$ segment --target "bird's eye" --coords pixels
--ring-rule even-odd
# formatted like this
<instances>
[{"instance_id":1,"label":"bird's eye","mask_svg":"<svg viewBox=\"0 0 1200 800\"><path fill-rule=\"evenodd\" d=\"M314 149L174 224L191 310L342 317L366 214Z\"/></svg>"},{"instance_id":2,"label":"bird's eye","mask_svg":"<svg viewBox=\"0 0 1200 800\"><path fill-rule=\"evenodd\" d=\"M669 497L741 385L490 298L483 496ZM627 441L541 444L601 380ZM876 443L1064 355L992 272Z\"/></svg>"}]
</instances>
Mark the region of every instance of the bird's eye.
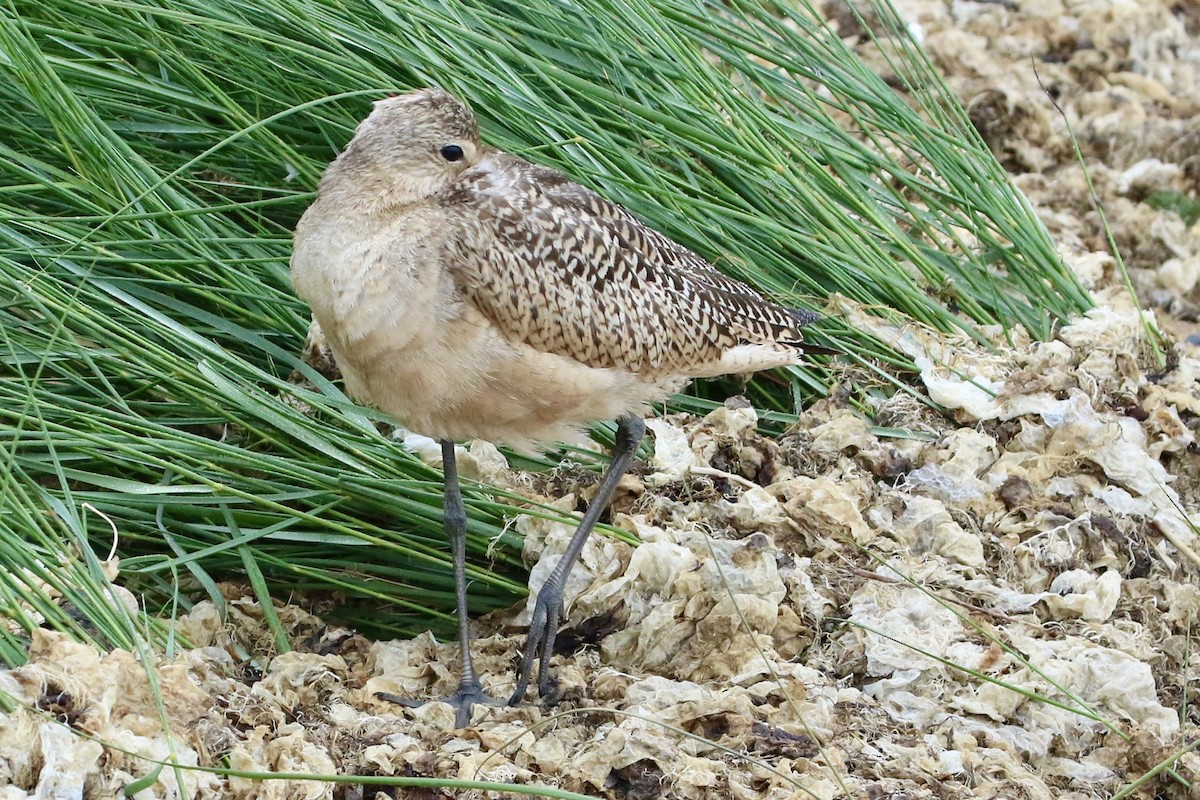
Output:
<instances>
[{"instance_id":1,"label":"bird's eye","mask_svg":"<svg viewBox=\"0 0 1200 800\"><path fill-rule=\"evenodd\" d=\"M464 156L464 151L459 145L445 145L440 150L440 154L446 161L453 162L460 161Z\"/></svg>"}]
</instances>

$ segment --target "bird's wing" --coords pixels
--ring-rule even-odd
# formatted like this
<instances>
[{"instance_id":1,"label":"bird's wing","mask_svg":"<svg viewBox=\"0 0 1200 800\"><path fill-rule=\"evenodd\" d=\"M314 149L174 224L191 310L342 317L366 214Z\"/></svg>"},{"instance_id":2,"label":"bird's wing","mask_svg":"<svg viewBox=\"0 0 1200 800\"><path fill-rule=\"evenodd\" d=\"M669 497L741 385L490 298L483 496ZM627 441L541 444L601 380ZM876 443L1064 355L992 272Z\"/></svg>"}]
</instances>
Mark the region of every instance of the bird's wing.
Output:
<instances>
[{"instance_id":1,"label":"bird's wing","mask_svg":"<svg viewBox=\"0 0 1200 800\"><path fill-rule=\"evenodd\" d=\"M638 221L636 217L556 171L500 154L492 154L444 199L449 212L461 222L447 246L447 265L464 296L510 338L597 367L620 367L643 373L687 373L718 363L727 351L742 344L800 345L800 328L816 317L772 304L751 288L720 273L700 257Z\"/></svg>"}]
</instances>

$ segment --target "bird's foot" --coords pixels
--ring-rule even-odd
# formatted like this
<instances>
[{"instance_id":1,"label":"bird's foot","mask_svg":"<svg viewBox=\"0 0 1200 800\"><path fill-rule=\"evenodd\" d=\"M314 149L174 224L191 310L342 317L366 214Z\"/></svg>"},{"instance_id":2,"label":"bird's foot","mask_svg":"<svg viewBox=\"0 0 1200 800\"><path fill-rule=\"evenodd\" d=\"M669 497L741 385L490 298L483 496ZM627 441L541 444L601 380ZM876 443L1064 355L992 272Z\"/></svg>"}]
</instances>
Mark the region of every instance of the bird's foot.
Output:
<instances>
[{"instance_id":1,"label":"bird's foot","mask_svg":"<svg viewBox=\"0 0 1200 800\"><path fill-rule=\"evenodd\" d=\"M517 673L517 684L515 692L508 701L508 705L516 705L524 699L532 674L534 662L538 662L538 674L537 689L545 705L554 706L559 698L557 692L553 690L555 682L551 675L549 667L562 610L562 589L553 581L547 581L539 593L535 603L533 615Z\"/></svg>"},{"instance_id":2,"label":"bird's foot","mask_svg":"<svg viewBox=\"0 0 1200 800\"><path fill-rule=\"evenodd\" d=\"M410 708L416 708L431 702L444 702L455 708L455 727L459 729L467 727L470 723L474 706L479 705L500 706L505 704L503 699L493 697L485 692L479 682L475 680L462 683L456 692L446 697L426 700L416 700L385 692L376 692L375 696L380 699Z\"/></svg>"}]
</instances>

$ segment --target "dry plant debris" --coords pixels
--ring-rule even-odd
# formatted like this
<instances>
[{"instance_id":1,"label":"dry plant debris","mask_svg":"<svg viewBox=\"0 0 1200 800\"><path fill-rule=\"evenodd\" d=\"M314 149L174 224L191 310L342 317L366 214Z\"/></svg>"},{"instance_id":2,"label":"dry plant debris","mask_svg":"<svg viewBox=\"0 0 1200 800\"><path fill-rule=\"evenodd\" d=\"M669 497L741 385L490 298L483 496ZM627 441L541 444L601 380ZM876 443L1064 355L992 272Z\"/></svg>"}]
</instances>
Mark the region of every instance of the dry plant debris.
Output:
<instances>
[{"instance_id":1,"label":"dry plant debris","mask_svg":"<svg viewBox=\"0 0 1200 800\"><path fill-rule=\"evenodd\" d=\"M453 711L440 703L407 710L375 699L375 691L430 698L453 689L455 646L425 637L373 643L289 605L278 608L295 650L269 659L270 637L245 587L227 585L228 616L204 602L180 621L180 632L200 647L150 665L122 650L103 654L46 631L35 635L29 665L0 674L0 689L24 705L0 718L0 798L114 796L155 768L146 758L268 772L450 777L541 784L612 798L1104 798L1196 739L1194 621L1200 608L1200 467L1195 436L1200 412L1200 230L1167 201L1197 196L1200 160L1200 13L1181 0L1010 3L903 0L897 4L1101 305L1045 343L996 339L994 349L880 321L840 297L830 307L914 358L927 393L951 413L943 417L900 395L871 409L879 423L920 433L913 439L880 438L837 390L778 441L759 435L753 410L733 402L705 418L654 419L655 457L624 484L610 521L644 541L637 549L613 538L593 536L568 589L569 613L556 666L564 700L552 713L535 706L478 709L472 729L453 730ZM166 768L135 797L305 798L370 796L372 790L302 781L262 781ZM488 689L505 695L528 612L520 608L478 620L478 662ZM1155 310L1139 313L1121 287L1062 121L1033 74L1035 69L1074 127L1141 298ZM535 591L571 533L567 526L522 516ZM461 455L465 472L530 492L495 449L477 442ZM1155 368L1145 349L1146 317L1176 339L1166 368ZM1191 797L1177 779L1160 772L1137 797ZM1190 751L1174 765L1180 779L1200 781L1200 757ZM574 510L582 497L537 497ZM842 31L851 41L865 33L848 17ZM156 707L151 674L165 703Z\"/></svg>"}]
</instances>

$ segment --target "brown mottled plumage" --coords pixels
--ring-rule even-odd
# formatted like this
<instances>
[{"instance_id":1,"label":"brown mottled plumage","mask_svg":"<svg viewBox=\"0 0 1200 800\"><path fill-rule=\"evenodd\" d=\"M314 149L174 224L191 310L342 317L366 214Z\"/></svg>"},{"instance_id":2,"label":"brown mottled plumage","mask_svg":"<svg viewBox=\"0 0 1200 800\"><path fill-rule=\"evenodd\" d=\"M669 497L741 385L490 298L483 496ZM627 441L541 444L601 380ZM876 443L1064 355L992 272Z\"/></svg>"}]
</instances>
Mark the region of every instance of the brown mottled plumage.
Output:
<instances>
[{"instance_id":1,"label":"brown mottled plumage","mask_svg":"<svg viewBox=\"0 0 1200 800\"><path fill-rule=\"evenodd\" d=\"M718 272L700 257L640 222L630 213L555 171L480 145L472 112L454 97L437 90L424 90L381 101L322 179L319 196L299 224L292 264L294 286L311 307L347 380L351 395L392 413L412 429L437 438L482 438L529 450L541 443L575 439L579 428L598 419L613 419L681 388L689 378L759 370L799 361L802 326L814 318L770 303L752 289ZM439 154L447 144L462 148L463 159L450 163Z\"/></svg>"},{"instance_id":2,"label":"brown mottled plumage","mask_svg":"<svg viewBox=\"0 0 1200 800\"><path fill-rule=\"evenodd\" d=\"M413 430L441 440L446 476L445 527L453 545L463 667L459 691L447 699L458 708L457 724L466 725L474 703L491 702L471 667L465 585L465 517L454 465L453 439L482 438L529 450L541 443L574 439L582 425L620 416L614 461L571 544L539 593L512 703L523 697L536 655L540 657L539 690L549 694L548 664L562 604L562 587L593 525L628 468L645 427L636 413L696 377L759 370L798 362L802 327L816 317L770 304L754 290L721 274L698 256L562 174L481 145L471 110L441 90L423 90L378 102L345 150L324 173L316 200L298 225L291 264L294 287L308 303L353 396L393 414Z\"/></svg>"},{"instance_id":3,"label":"brown mottled plumage","mask_svg":"<svg viewBox=\"0 0 1200 800\"><path fill-rule=\"evenodd\" d=\"M456 188L441 200L450 214L462 214L463 228L450 243L447 266L464 295L507 335L539 349L572 358L591 367L626 369L647 376L703 376L738 371L725 357L740 344L783 345L778 352L754 354L763 359L793 362L804 318L768 302L750 288L719 273L697 255L644 225L627 211L554 171L503 153L492 153L476 168L461 175Z\"/></svg>"}]
</instances>

